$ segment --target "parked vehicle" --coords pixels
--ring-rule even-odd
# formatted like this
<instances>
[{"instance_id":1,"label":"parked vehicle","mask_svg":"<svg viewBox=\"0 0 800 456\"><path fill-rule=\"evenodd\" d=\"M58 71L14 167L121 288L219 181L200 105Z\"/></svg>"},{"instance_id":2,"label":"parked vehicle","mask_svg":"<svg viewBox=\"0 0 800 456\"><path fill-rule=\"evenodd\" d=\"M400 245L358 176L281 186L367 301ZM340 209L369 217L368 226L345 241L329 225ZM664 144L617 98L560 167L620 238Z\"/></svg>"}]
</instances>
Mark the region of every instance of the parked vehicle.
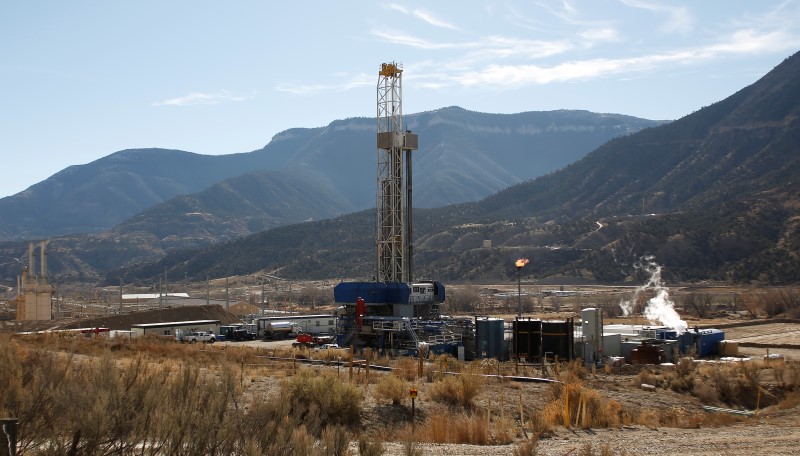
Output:
<instances>
[{"instance_id":1,"label":"parked vehicle","mask_svg":"<svg viewBox=\"0 0 800 456\"><path fill-rule=\"evenodd\" d=\"M213 343L217 340L216 336L212 333L205 331L184 331L178 330L176 333L176 339L182 342L186 342L193 343L200 342Z\"/></svg>"},{"instance_id":2,"label":"parked vehicle","mask_svg":"<svg viewBox=\"0 0 800 456\"><path fill-rule=\"evenodd\" d=\"M331 336L313 336L307 333L301 333L297 335L296 341L291 345L295 348L311 348L318 349L322 345L337 345L332 343L335 337Z\"/></svg>"},{"instance_id":3,"label":"parked vehicle","mask_svg":"<svg viewBox=\"0 0 800 456\"><path fill-rule=\"evenodd\" d=\"M244 325L225 325L220 327L220 333L224 336L226 340L233 341L241 341L254 340L257 338L256 335L250 332L245 329Z\"/></svg>"},{"instance_id":4,"label":"parked vehicle","mask_svg":"<svg viewBox=\"0 0 800 456\"><path fill-rule=\"evenodd\" d=\"M273 321L268 323L264 329L264 339L285 339L291 337L298 332L298 325L292 322L286 321Z\"/></svg>"}]
</instances>

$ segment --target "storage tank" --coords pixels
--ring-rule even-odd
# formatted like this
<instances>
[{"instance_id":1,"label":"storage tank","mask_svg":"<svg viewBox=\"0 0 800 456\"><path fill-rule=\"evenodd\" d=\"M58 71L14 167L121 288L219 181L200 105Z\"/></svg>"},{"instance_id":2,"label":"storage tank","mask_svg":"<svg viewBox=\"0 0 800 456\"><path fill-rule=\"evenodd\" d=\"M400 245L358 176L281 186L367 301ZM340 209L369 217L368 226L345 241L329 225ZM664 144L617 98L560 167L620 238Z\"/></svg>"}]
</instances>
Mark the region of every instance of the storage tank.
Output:
<instances>
[{"instance_id":1,"label":"storage tank","mask_svg":"<svg viewBox=\"0 0 800 456\"><path fill-rule=\"evenodd\" d=\"M716 329L706 329L704 330L700 330L700 337L698 347L698 354L703 357L708 356L719 355L719 343L726 339L723 331Z\"/></svg>"},{"instance_id":2,"label":"storage tank","mask_svg":"<svg viewBox=\"0 0 800 456\"><path fill-rule=\"evenodd\" d=\"M631 357L631 364L660 364L665 361L665 353L659 346L643 341L640 345L632 350Z\"/></svg>"},{"instance_id":3,"label":"storage tank","mask_svg":"<svg viewBox=\"0 0 800 456\"><path fill-rule=\"evenodd\" d=\"M720 356L727 356L725 357L738 356L739 354L739 345L737 341L724 340L719 343L719 352Z\"/></svg>"},{"instance_id":4,"label":"storage tank","mask_svg":"<svg viewBox=\"0 0 800 456\"><path fill-rule=\"evenodd\" d=\"M611 334L605 335L604 333L603 338L603 347L605 356L613 357L617 357L622 356L621 346L622 340L622 334Z\"/></svg>"},{"instance_id":5,"label":"storage tank","mask_svg":"<svg viewBox=\"0 0 800 456\"><path fill-rule=\"evenodd\" d=\"M503 354L504 326L504 320L499 318L480 317L476 317L476 358L502 358Z\"/></svg>"},{"instance_id":6,"label":"storage tank","mask_svg":"<svg viewBox=\"0 0 800 456\"><path fill-rule=\"evenodd\" d=\"M595 308L589 308L581 310L582 328L583 339L585 344L582 353L585 363L594 363L602 357L603 353L603 327L602 310Z\"/></svg>"},{"instance_id":7,"label":"storage tank","mask_svg":"<svg viewBox=\"0 0 800 456\"><path fill-rule=\"evenodd\" d=\"M679 337L679 348L682 353L686 354L693 350L697 356L703 357L719 355L719 343L725 339L725 335L723 331L716 329L696 329L687 331Z\"/></svg>"},{"instance_id":8,"label":"storage tank","mask_svg":"<svg viewBox=\"0 0 800 456\"><path fill-rule=\"evenodd\" d=\"M554 357L557 356L561 360L568 361L574 359L574 322L572 318L569 318L564 321L542 321L542 356Z\"/></svg>"},{"instance_id":9,"label":"storage tank","mask_svg":"<svg viewBox=\"0 0 800 456\"><path fill-rule=\"evenodd\" d=\"M522 319L518 319L513 322L513 352L516 359L537 360L541 357L541 348L542 324L541 320Z\"/></svg>"}]
</instances>

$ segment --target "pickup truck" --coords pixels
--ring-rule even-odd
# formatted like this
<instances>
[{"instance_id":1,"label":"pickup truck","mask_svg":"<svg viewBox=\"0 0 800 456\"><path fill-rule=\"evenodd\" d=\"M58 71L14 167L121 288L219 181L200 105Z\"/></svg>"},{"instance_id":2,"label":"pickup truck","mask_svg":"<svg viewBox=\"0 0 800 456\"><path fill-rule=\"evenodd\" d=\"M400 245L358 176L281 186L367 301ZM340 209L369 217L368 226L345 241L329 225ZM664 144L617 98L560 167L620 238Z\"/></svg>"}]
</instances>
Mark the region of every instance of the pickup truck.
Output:
<instances>
[{"instance_id":1,"label":"pickup truck","mask_svg":"<svg viewBox=\"0 0 800 456\"><path fill-rule=\"evenodd\" d=\"M177 339L182 342L187 342L191 343L200 342L214 343L216 339L215 335L212 333L204 331L193 331L191 332L183 332L176 335Z\"/></svg>"}]
</instances>

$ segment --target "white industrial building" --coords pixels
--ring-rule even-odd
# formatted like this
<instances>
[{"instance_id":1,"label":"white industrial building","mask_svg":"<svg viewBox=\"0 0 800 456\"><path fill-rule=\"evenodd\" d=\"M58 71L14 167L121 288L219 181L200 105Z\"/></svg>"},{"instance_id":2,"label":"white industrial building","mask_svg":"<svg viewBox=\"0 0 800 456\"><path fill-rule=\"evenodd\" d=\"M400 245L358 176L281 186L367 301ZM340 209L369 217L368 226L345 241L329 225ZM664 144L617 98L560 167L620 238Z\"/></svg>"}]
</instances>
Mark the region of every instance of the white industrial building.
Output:
<instances>
[{"instance_id":1,"label":"white industrial building","mask_svg":"<svg viewBox=\"0 0 800 456\"><path fill-rule=\"evenodd\" d=\"M219 335L221 322L220 320L196 320L194 321L170 322L157 323L135 324L131 326L132 333L135 337L147 335L168 336L175 336L178 329L185 332L192 331L206 331Z\"/></svg>"}]
</instances>

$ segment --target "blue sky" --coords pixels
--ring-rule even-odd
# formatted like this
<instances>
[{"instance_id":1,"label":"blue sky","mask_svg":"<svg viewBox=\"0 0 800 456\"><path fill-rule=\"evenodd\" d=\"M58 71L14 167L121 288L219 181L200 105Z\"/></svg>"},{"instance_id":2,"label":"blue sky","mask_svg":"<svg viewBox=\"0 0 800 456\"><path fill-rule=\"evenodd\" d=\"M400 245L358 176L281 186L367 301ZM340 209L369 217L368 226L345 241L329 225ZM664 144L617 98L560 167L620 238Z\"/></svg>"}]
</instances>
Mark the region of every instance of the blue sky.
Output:
<instances>
[{"instance_id":1,"label":"blue sky","mask_svg":"<svg viewBox=\"0 0 800 456\"><path fill-rule=\"evenodd\" d=\"M0 151L2 155L1 197L19 192L70 165L87 163L122 149L146 147L172 148L207 154L246 152L263 147L273 135L287 128L323 126L336 119L375 115L377 72L381 62L397 61L404 66L404 110L406 114L456 105L472 110L497 113L565 109L628 114L653 119L676 119L719 100L752 83L800 48L800 0L772 1L705 0L701 1L615 0L557 1L401 1L291 1L52 1L5 1L0 4ZM368 150L364 159L375 159Z\"/></svg>"}]
</instances>

